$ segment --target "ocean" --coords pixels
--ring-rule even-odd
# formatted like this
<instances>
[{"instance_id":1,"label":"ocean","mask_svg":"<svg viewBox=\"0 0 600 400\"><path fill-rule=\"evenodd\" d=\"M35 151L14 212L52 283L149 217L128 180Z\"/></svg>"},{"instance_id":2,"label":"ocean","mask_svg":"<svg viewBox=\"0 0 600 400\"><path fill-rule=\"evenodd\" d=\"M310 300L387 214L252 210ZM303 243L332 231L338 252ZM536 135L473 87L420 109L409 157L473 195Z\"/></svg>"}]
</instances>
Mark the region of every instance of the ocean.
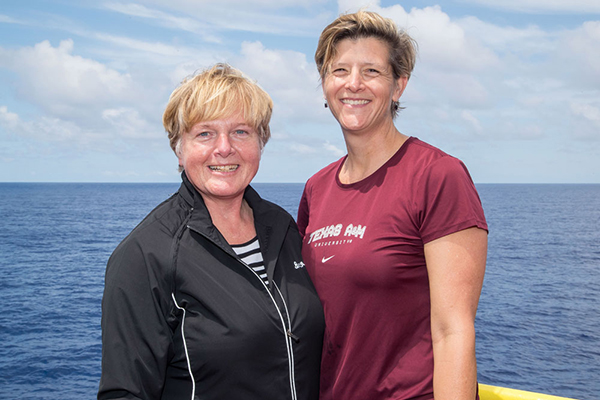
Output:
<instances>
[{"instance_id":1,"label":"ocean","mask_svg":"<svg viewBox=\"0 0 600 400\"><path fill-rule=\"evenodd\" d=\"M105 264L113 249L152 208L178 189L179 184L0 183L0 399L36 400L51 399L75 400L95 398L100 375L101 349L100 317ZM600 185L480 184L478 188L490 228L487 270L476 322L477 338L478 378L483 383L586 400L600 399ZM253 184L265 198L281 205L295 216L303 184Z\"/></svg>"}]
</instances>

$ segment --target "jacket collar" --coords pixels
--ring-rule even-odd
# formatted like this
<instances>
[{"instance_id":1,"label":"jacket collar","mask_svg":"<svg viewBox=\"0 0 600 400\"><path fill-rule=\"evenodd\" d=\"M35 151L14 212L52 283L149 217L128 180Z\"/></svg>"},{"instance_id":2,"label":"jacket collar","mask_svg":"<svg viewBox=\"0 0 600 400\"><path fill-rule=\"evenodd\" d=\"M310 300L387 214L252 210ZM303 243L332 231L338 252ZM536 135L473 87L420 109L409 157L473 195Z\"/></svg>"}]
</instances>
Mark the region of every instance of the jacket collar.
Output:
<instances>
[{"instance_id":1,"label":"jacket collar","mask_svg":"<svg viewBox=\"0 0 600 400\"><path fill-rule=\"evenodd\" d=\"M291 223L292 218L279 207L262 199L250 185L245 189L244 198L253 210L255 228L257 233L269 279L273 279L273 272L279 252ZM192 214L188 222L188 226L206 237L230 254L237 257L225 239L214 225L202 197L183 171L181 176L182 182L179 193L192 208Z\"/></svg>"}]
</instances>

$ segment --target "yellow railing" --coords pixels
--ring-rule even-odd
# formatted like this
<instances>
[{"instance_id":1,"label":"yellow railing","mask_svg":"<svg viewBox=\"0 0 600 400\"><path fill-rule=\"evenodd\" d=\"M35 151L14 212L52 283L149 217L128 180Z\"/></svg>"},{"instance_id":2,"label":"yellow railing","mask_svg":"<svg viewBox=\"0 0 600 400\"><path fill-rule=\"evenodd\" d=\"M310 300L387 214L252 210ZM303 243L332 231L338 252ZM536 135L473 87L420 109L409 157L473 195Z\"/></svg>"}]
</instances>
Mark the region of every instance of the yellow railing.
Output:
<instances>
[{"instance_id":1,"label":"yellow railing","mask_svg":"<svg viewBox=\"0 0 600 400\"><path fill-rule=\"evenodd\" d=\"M550 395L513 389L481 384L479 384L479 392L480 400L574 400L569 398Z\"/></svg>"}]
</instances>

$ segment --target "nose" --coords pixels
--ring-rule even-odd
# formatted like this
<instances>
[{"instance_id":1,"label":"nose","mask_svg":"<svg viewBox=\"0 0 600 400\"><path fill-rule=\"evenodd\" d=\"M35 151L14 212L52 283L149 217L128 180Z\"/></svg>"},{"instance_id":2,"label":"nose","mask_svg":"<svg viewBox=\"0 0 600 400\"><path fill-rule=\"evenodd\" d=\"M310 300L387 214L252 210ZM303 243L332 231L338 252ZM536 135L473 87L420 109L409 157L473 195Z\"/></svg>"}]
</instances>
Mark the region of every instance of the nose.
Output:
<instances>
[{"instance_id":1,"label":"nose","mask_svg":"<svg viewBox=\"0 0 600 400\"><path fill-rule=\"evenodd\" d=\"M348 81L347 79L346 87L350 90L355 92L361 90L363 86L363 78L359 70L355 69L353 69L348 76Z\"/></svg>"},{"instance_id":2,"label":"nose","mask_svg":"<svg viewBox=\"0 0 600 400\"><path fill-rule=\"evenodd\" d=\"M231 143L231 139L227 133L218 133L215 149L216 153L222 157L226 157L230 155L234 152L234 148Z\"/></svg>"}]
</instances>

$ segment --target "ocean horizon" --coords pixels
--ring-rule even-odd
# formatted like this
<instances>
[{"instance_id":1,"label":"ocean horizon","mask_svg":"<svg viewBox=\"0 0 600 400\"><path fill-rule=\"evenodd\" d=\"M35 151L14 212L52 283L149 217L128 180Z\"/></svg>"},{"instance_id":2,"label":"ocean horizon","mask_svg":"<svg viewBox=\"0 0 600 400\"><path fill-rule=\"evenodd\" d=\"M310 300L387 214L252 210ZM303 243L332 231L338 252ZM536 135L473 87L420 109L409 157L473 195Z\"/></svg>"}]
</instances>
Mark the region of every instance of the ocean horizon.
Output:
<instances>
[{"instance_id":1,"label":"ocean horizon","mask_svg":"<svg viewBox=\"0 0 600 400\"><path fill-rule=\"evenodd\" d=\"M101 346L100 311L106 261L118 243L157 205L177 190L180 183L0 182L0 255L0 399L95 399L100 375ZM585 400L597 400L600 396L600 195L600 183L478 183L478 188L490 230L487 269L476 322L477 338L478 380L482 383ZM280 205L295 216L304 183L257 183L251 184L263 197Z\"/></svg>"}]
</instances>

